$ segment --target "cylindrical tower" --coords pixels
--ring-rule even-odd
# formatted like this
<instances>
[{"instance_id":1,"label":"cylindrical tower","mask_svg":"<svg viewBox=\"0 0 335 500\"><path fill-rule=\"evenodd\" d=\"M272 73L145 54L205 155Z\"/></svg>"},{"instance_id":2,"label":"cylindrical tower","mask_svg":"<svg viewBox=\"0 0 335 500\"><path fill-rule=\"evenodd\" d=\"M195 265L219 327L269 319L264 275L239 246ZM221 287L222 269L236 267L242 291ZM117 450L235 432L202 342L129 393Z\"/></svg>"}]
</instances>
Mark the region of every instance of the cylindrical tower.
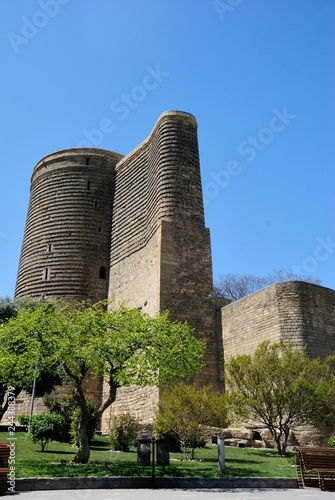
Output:
<instances>
[{"instance_id":1,"label":"cylindrical tower","mask_svg":"<svg viewBox=\"0 0 335 500\"><path fill-rule=\"evenodd\" d=\"M108 293L111 217L114 192L115 166L123 155L100 149L67 149L49 155L38 162L32 174L30 200L20 259L15 293L15 297L32 296L42 296L48 299L85 300L93 302L106 298Z\"/></svg>"}]
</instances>

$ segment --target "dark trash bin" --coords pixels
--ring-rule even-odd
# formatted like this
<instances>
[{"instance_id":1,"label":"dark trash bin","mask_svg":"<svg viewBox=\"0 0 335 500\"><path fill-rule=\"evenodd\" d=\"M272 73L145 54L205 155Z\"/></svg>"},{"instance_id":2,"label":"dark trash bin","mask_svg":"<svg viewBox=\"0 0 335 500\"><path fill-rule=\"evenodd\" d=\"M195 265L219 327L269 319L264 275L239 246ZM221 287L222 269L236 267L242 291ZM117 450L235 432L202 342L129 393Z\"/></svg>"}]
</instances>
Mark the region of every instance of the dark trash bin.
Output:
<instances>
[{"instance_id":1,"label":"dark trash bin","mask_svg":"<svg viewBox=\"0 0 335 500\"><path fill-rule=\"evenodd\" d=\"M151 441L148 439L141 439L137 441L137 465L142 466L146 466L150 465L151 461L150 462L151 450Z\"/></svg>"},{"instance_id":2,"label":"dark trash bin","mask_svg":"<svg viewBox=\"0 0 335 500\"><path fill-rule=\"evenodd\" d=\"M156 461L156 465L159 466L166 466L170 465L169 448L169 442L165 440L157 440L156 443L156 454L157 452Z\"/></svg>"}]
</instances>

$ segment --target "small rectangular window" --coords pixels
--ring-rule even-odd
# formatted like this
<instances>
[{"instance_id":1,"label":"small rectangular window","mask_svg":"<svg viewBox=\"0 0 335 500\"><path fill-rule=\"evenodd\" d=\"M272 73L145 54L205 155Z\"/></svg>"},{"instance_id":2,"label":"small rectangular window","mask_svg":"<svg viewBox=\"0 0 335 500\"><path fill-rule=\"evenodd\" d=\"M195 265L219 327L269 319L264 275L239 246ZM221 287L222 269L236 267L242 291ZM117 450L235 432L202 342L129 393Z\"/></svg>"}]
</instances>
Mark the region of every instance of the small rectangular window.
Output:
<instances>
[{"instance_id":1,"label":"small rectangular window","mask_svg":"<svg viewBox=\"0 0 335 500\"><path fill-rule=\"evenodd\" d=\"M90 163L90 159L88 156L86 159L86 165L88 166Z\"/></svg>"},{"instance_id":2,"label":"small rectangular window","mask_svg":"<svg viewBox=\"0 0 335 500\"><path fill-rule=\"evenodd\" d=\"M87 191L91 190L90 189L90 185L91 183L89 180L87 183Z\"/></svg>"},{"instance_id":3,"label":"small rectangular window","mask_svg":"<svg viewBox=\"0 0 335 500\"><path fill-rule=\"evenodd\" d=\"M102 266L101 266L99 270L99 279L106 279L106 267Z\"/></svg>"}]
</instances>

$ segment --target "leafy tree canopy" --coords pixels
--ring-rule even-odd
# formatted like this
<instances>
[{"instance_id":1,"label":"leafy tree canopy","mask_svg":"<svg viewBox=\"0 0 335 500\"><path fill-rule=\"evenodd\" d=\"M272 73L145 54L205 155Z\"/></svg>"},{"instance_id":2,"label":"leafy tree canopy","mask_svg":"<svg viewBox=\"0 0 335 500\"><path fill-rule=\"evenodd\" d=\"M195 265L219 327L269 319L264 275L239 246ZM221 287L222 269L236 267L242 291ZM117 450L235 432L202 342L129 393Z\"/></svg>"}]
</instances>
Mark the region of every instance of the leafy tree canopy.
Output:
<instances>
[{"instance_id":1,"label":"leafy tree canopy","mask_svg":"<svg viewBox=\"0 0 335 500\"><path fill-rule=\"evenodd\" d=\"M81 416L79 424L79 450L74 460L87 463L89 456L89 449L86 430L90 420L100 417L107 407L114 402L117 388L131 384L163 386L184 379L201 368L205 347L204 343L194 337L187 323L170 321L167 311L154 318L143 314L136 308L130 308L123 304L108 313L106 301L89 306L84 303L71 303L57 302L53 304L41 304L36 310L28 309L20 311L17 317L9 320L0 330L0 376L13 386L24 373L25 380L31 382L35 376L47 371L57 372L61 375L66 375L72 382L76 401L81 410ZM93 413L89 412L83 386L84 377L88 372L92 375L102 375L109 383L109 395Z\"/></svg>"},{"instance_id":2,"label":"leafy tree canopy","mask_svg":"<svg viewBox=\"0 0 335 500\"><path fill-rule=\"evenodd\" d=\"M286 345L283 341L271 344L267 341L259 345L254 355L242 355L234 357L226 363L225 370L229 401L237 416L246 420L251 419L260 421L268 427L275 441L280 454L285 454L287 441L290 429L294 426L309 424L321 427L326 427L331 424L332 414L335 408L335 389L334 356L330 356L324 359L309 359L306 353L306 349L297 349L292 345Z\"/></svg>"},{"instance_id":3,"label":"leafy tree canopy","mask_svg":"<svg viewBox=\"0 0 335 500\"><path fill-rule=\"evenodd\" d=\"M4 324L8 319L15 315L16 315L16 311L14 303L10 297L9 296L5 296L0 298L0 326Z\"/></svg>"},{"instance_id":4,"label":"leafy tree canopy","mask_svg":"<svg viewBox=\"0 0 335 500\"><path fill-rule=\"evenodd\" d=\"M0 422L8 407L8 394L7 390L8 386L15 386L15 395L18 396L22 390L31 391L34 377L37 376L36 394L41 395L52 390L55 384L60 383L60 378L54 373L48 369L43 372L43 366L40 365L39 373L33 369L24 370L27 361L26 356L25 339L24 334L21 339L16 338L16 341L12 343L12 347L7 351L8 344L4 341L3 345L0 347L0 357L2 347L4 354L1 359L0 366ZM43 303L47 308L47 304L40 298L36 298L26 297L13 301L8 297L0 298L0 328L5 326L8 322L11 326L19 314L23 313L18 323L25 323L25 317L32 318L32 321L36 321L33 311L39 308ZM28 311L25 316L24 311Z\"/></svg>"}]
</instances>

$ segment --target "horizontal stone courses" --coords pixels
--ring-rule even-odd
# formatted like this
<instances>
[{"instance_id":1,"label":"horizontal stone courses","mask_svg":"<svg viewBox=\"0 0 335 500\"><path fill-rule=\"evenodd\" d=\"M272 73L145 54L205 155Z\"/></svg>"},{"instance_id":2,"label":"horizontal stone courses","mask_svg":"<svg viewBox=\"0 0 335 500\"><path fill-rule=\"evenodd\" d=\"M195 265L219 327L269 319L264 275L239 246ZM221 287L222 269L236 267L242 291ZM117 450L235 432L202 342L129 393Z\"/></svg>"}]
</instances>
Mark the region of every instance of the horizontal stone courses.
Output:
<instances>
[{"instance_id":1,"label":"horizontal stone courses","mask_svg":"<svg viewBox=\"0 0 335 500\"><path fill-rule=\"evenodd\" d=\"M114 257L122 258L125 249L132 251L146 243L141 239L136 239L136 229L132 226L136 225L146 235L145 240L155 231L158 219L162 217L176 216L176 208L177 200L173 201L168 197L175 197L179 191L182 202L185 195L185 187L174 188L175 166L171 172L171 162L175 160L167 157L175 154L173 150L177 144L181 142L180 133L174 130L174 124L169 132L168 140L170 145L165 142L160 140L164 127L160 127L137 149L121 161L116 170L117 174L117 189L115 195L115 205L121 204L121 207L127 205L127 210L131 211L131 207L136 201L136 212L137 216L143 211L144 217L133 221L129 213L124 221L119 220L116 212L112 222L117 228L112 235L112 248L118 247L113 253ZM148 158L148 151L154 152L155 157L159 155L159 169L155 163L155 175L150 177L151 163L147 164ZM141 210L136 198L140 192L145 204ZM141 155L143 164L147 165L147 171L145 175L138 169L141 162ZM135 174L137 184L133 186L132 179ZM123 193L123 199L118 200L118 192ZM129 233L134 236L133 241L129 242ZM127 240L127 244L122 244L122 239ZM189 174L187 179L195 180ZM163 155L167 155L166 164ZM193 138L194 144L197 145L197 141ZM159 148L154 144L159 142ZM179 151L179 157L184 156ZM184 209L182 215L186 217ZM126 187L128 191L125 197ZM143 223L146 227L142 228Z\"/></svg>"}]
</instances>

